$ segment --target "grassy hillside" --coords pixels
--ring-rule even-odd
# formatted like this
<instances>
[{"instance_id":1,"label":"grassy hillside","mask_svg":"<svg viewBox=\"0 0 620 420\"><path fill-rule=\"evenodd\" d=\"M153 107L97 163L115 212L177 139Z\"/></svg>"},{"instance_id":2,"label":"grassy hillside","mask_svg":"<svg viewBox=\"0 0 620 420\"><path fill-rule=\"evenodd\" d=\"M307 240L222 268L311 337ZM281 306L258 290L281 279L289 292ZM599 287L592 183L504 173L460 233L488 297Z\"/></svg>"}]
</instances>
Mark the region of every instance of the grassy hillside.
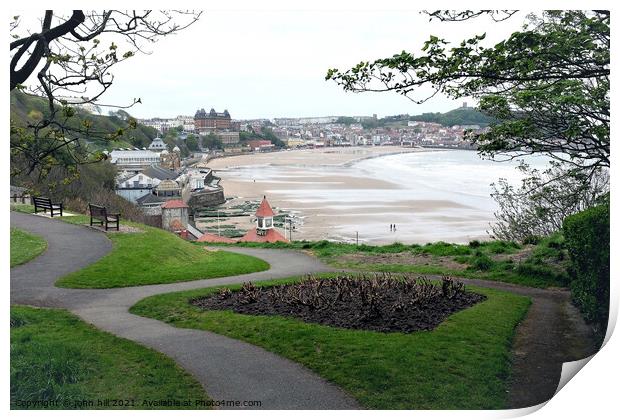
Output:
<instances>
[{"instance_id":1,"label":"grassy hillside","mask_svg":"<svg viewBox=\"0 0 620 420\"><path fill-rule=\"evenodd\" d=\"M91 265L62 278L57 282L57 286L71 288L101 288L124 287L151 284L171 283L210 278L223 277L262 271L269 269L269 264L257 258L224 251L208 251L201 247L196 246L167 231L123 220L120 225L134 229L127 233L107 232L113 244L113 250L107 255ZM72 223L88 225L89 221L88 215L65 216L62 220Z\"/></svg>"},{"instance_id":2,"label":"grassy hillside","mask_svg":"<svg viewBox=\"0 0 620 420\"><path fill-rule=\"evenodd\" d=\"M418 115L410 116L408 120L415 121L432 122L441 124L445 126L462 125L475 125L486 126L493 122L493 119L474 108L467 107L465 108L458 108L445 113L425 113Z\"/></svg>"},{"instance_id":3,"label":"grassy hillside","mask_svg":"<svg viewBox=\"0 0 620 420\"><path fill-rule=\"evenodd\" d=\"M45 99L36 97L17 91L12 91L10 95L10 115L12 123L19 126L24 126L30 121L35 121L40 118L48 112L48 104ZM130 130L122 137L112 142L108 142L86 138L84 140L91 150L100 150L117 148L138 147L146 147L157 134L155 129L141 125L137 125L136 129ZM120 128L124 127L125 123L117 117L92 114L83 110L78 110L78 115L73 119L77 125L82 119L89 119L92 123L92 130L95 132L114 133Z\"/></svg>"},{"instance_id":4,"label":"grassy hillside","mask_svg":"<svg viewBox=\"0 0 620 420\"><path fill-rule=\"evenodd\" d=\"M333 267L376 272L408 272L423 275L448 275L467 278L480 278L544 288L549 287L566 286L568 282L566 249L562 235L558 233L542 240L536 245L523 245L512 242L500 241L473 241L466 245L441 242L429 243L424 245L395 243L381 246L361 245L323 241L295 241L291 243L238 243L234 246L273 248L288 248L306 250Z\"/></svg>"}]
</instances>

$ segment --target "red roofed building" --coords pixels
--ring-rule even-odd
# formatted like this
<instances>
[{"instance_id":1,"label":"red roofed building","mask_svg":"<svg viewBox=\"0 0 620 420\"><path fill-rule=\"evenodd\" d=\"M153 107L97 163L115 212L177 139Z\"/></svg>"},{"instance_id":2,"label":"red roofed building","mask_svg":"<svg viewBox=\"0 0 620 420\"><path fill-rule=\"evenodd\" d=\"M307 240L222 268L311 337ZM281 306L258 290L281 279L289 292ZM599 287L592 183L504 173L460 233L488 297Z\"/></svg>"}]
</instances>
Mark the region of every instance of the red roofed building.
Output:
<instances>
[{"instance_id":1,"label":"red roofed building","mask_svg":"<svg viewBox=\"0 0 620 420\"><path fill-rule=\"evenodd\" d=\"M217 235L209 233L204 233L201 237L196 240L196 242L218 243L235 243L238 242L234 239Z\"/></svg>"},{"instance_id":2,"label":"red roofed building","mask_svg":"<svg viewBox=\"0 0 620 420\"><path fill-rule=\"evenodd\" d=\"M268 140L250 140L249 142L248 140L248 145L251 149L253 151L265 151L270 150L274 148L274 146L272 142Z\"/></svg>"},{"instance_id":3,"label":"red roofed building","mask_svg":"<svg viewBox=\"0 0 620 420\"><path fill-rule=\"evenodd\" d=\"M265 197L264 197L256 212L256 229L248 231L243 237L239 239L239 242L288 242L288 240L274 228L273 221L273 217L275 214Z\"/></svg>"},{"instance_id":4,"label":"red roofed building","mask_svg":"<svg viewBox=\"0 0 620 420\"><path fill-rule=\"evenodd\" d=\"M273 217L275 214L265 197L264 197L256 212L256 228L248 231L243 237L236 239L221 236L209 233L205 233L201 237L197 239L197 242L216 243L254 242L289 242L283 235L274 228Z\"/></svg>"},{"instance_id":5,"label":"red roofed building","mask_svg":"<svg viewBox=\"0 0 620 420\"><path fill-rule=\"evenodd\" d=\"M165 202L161 207L164 208L168 209L181 208L189 208L189 207L184 201L177 199L173 200L170 200Z\"/></svg>"},{"instance_id":6,"label":"red roofed building","mask_svg":"<svg viewBox=\"0 0 620 420\"><path fill-rule=\"evenodd\" d=\"M274 229L270 229L265 232L267 233L259 234L258 229L248 231L243 237L238 240L238 242L266 242L270 243L277 242L289 242L284 236Z\"/></svg>"},{"instance_id":7,"label":"red roofed building","mask_svg":"<svg viewBox=\"0 0 620 420\"><path fill-rule=\"evenodd\" d=\"M271 217L271 218L276 215L275 214L271 207L269 203L267 202L266 197L264 197L259 206L256 212L256 216L260 218Z\"/></svg>"},{"instance_id":8,"label":"red roofed building","mask_svg":"<svg viewBox=\"0 0 620 420\"><path fill-rule=\"evenodd\" d=\"M162 228L176 233L183 236L187 234L183 232L187 230L187 228L189 221L189 206L183 201L178 199L175 199L164 202L161 207L162 211Z\"/></svg>"}]
</instances>

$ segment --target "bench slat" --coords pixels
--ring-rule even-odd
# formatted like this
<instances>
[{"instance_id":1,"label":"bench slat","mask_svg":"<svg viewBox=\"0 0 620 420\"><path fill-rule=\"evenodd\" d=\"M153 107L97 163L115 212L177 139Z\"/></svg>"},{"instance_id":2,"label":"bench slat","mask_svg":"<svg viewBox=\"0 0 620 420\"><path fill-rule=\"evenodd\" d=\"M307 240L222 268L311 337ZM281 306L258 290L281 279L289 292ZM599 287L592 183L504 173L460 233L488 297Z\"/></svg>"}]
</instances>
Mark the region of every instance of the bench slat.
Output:
<instances>
[{"instance_id":1,"label":"bench slat","mask_svg":"<svg viewBox=\"0 0 620 420\"><path fill-rule=\"evenodd\" d=\"M54 217L54 215L58 215L62 216L63 208L62 203L52 203L51 199L47 197L33 196L31 199L35 209L35 215L39 209L43 209L45 214L49 209L50 213L50 217Z\"/></svg>"},{"instance_id":2,"label":"bench slat","mask_svg":"<svg viewBox=\"0 0 620 420\"><path fill-rule=\"evenodd\" d=\"M93 226L94 222L93 221L94 219L98 221L97 225L105 226L105 230L108 230L109 223L119 231L120 213L108 213L106 207L96 205L89 203L90 219L90 226Z\"/></svg>"}]
</instances>

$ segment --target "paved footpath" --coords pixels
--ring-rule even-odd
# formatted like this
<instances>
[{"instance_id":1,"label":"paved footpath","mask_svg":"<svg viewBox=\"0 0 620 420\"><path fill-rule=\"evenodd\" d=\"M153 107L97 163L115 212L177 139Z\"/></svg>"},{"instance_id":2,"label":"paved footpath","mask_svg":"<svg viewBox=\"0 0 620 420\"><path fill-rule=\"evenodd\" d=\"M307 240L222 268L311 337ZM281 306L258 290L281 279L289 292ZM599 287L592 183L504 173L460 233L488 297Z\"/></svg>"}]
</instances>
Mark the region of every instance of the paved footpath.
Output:
<instances>
[{"instance_id":1,"label":"paved footpath","mask_svg":"<svg viewBox=\"0 0 620 420\"><path fill-rule=\"evenodd\" d=\"M158 294L221 285L293 276L314 272L335 271L310 256L295 251L251 248L226 248L237 252L258 257L268 262L272 268L263 272L220 278L168 284L109 289L57 289L54 284L58 278L91 264L111 251L113 245L104 234L93 229L33 215L11 212L11 225L44 237L48 243L48 249L32 261L11 269L11 303L68 309L96 327L155 349L170 356L197 379L211 397L217 400L260 400L264 409L360 409L354 399L335 386L300 365L250 344L205 331L177 328L159 321L130 314L129 308L143 298ZM463 280L468 283L513 292L531 297L533 302L527 317L518 328L514 345L514 375L510 392L510 406L515 408L539 404L552 396L559 380L562 362L583 358L593 353L589 331L570 303L567 291L552 291L479 280Z\"/></svg>"},{"instance_id":2,"label":"paved footpath","mask_svg":"<svg viewBox=\"0 0 620 420\"><path fill-rule=\"evenodd\" d=\"M271 265L271 269L260 273L180 283L111 289L66 289L54 287L55 281L62 276L91 264L112 250L111 242L105 235L92 229L38 216L11 212L11 225L44 237L48 243L48 249L33 261L11 269L11 303L48 307L60 307L68 309L96 327L155 349L170 356L201 383L210 397L217 400L261 401L261 409L359 409L355 400L337 387L300 365L250 344L205 331L176 328L160 321L129 314L128 309L139 300L155 294L227 284L292 276L317 271L331 271L305 254L284 250L244 249L243 252L265 260Z\"/></svg>"}]
</instances>

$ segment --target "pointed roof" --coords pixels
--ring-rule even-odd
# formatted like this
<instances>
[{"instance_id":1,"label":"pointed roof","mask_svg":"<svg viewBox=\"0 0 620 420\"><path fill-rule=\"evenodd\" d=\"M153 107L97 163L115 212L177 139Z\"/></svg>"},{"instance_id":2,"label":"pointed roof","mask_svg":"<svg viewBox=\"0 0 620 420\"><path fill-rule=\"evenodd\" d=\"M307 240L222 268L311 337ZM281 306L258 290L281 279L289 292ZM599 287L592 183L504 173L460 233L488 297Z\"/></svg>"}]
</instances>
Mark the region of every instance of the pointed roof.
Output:
<instances>
[{"instance_id":1,"label":"pointed roof","mask_svg":"<svg viewBox=\"0 0 620 420\"><path fill-rule=\"evenodd\" d=\"M275 215L270 205L266 199L265 195L257 210L255 214L258 217L271 217Z\"/></svg>"}]
</instances>

